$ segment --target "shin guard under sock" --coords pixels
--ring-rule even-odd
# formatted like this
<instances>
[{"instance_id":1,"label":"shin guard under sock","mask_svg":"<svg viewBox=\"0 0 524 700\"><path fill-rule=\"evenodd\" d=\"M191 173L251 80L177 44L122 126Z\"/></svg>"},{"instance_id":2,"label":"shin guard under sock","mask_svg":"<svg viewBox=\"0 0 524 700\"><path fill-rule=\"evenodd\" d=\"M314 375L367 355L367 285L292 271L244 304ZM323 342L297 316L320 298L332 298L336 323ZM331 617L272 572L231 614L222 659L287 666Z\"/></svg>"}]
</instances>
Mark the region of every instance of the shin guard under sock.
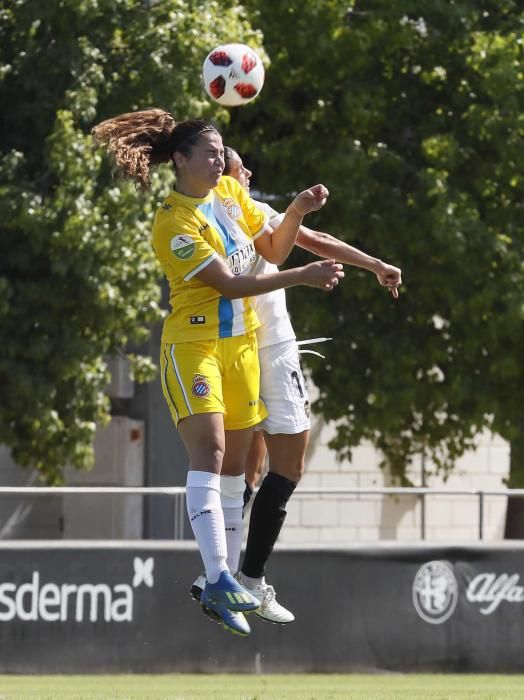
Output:
<instances>
[{"instance_id":1,"label":"shin guard under sock","mask_svg":"<svg viewBox=\"0 0 524 700\"><path fill-rule=\"evenodd\" d=\"M252 505L247 543L242 569L243 573L252 578L263 578L265 570L265 566L279 535L286 516L286 505L295 488L296 484L285 478L270 471L264 479Z\"/></svg>"},{"instance_id":2,"label":"shin guard under sock","mask_svg":"<svg viewBox=\"0 0 524 700\"><path fill-rule=\"evenodd\" d=\"M217 474L194 470L190 470L187 475L186 490L186 500L188 516L202 557L208 581L212 583L217 581L222 571L227 570L227 548L223 513L220 496L220 476Z\"/></svg>"},{"instance_id":3,"label":"shin guard under sock","mask_svg":"<svg viewBox=\"0 0 524 700\"><path fill-rule=\"evenodd\" d=\"M227 545L227 563L228 567L232 573L236 573L238 569L242 545L243 535L243 495L245 486L244 475L234 476L223 475L220 477L221 497L221 501L224 518L225 534Z\"/></svg>"}]
</instances>

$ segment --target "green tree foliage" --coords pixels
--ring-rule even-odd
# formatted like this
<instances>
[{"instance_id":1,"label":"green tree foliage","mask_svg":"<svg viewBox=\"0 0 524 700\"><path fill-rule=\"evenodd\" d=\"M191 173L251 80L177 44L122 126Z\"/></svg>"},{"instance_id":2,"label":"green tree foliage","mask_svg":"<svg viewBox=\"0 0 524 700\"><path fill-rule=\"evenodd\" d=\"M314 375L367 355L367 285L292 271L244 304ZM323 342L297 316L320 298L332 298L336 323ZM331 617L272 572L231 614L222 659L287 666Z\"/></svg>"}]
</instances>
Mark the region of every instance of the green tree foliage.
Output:
<instances>
[{"instance_id":1,"label":"green tree foliage","mask_svg":"<svg viewBox=\"0 0 524 700\"><path fill-rule=\"evenodd\" d=\"M0 99L2 106L0 150L0 442L9 445L18 464L35 466L48 482L60 482L64 463L87 468L92 460L91 445L96 422L106 421L109 407L104 391L108 378L105 357L145 338L152 323L160 318L158 274L149 241L150 220L160 193L173 178L169 169L155 177L153 197L138 194L131 184L114 181L102 155L93 151L88 132L93 124L109 116L153 105L169 109L178 119L206 115L211 110L200 84L200 66L209 49L232 35L256 45L260 37L252 30L242 8L227 0L139 2L135 0L13 0L0 6ZM132 356L136 379L151 377L154 367L149 358Z\"/></svg>"},{"instance_id":2,"label":"green tree foliage","mask_svg":"<svg viewBox=\"0 0 524 700\"><path fill-rule=\"evenodd\" d=\"M410 461L423 450L445 474L481 428L489 427L515 445L524 433L524 410L522 406L524 327L524 230L523 226L524 88L522 36L524 21L522 4L512 0L453 1L377 0L359 3L331 0L296 3L269 3L251 0L271 63L262 95L252 108L234 113L232 139L257 172L256 186L267 192L289 192L320 180L332 192L327 205L311 223L403 268L405 284L398 302L388 299L371 274L347 270L344 283L333 295L292 291L288 296L299 336L333 335L327 363L312 362L313 377L321 393L316 409L339 426L333 444L344 457L364 438L380 448L393 475L404 482ZM524 486L524 464L512 464L511 486Z\"/></svg>"}]
</instances>

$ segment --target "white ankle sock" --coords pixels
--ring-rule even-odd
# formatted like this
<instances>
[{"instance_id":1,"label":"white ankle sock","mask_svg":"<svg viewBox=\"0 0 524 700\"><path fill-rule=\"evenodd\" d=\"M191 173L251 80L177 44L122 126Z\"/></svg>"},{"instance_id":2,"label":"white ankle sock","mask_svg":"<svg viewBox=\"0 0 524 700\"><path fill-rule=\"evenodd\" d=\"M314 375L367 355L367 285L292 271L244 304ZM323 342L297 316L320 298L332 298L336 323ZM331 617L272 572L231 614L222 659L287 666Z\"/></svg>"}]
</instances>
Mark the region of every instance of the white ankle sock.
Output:
<instances>
[{"instance_id":1,"label":"white ankle sock","mask_svg":"<svg viewBox=\"0 0 524 700\"><path fill-rule=\"evenodd\" d=\"M238 569L243 537L243 496L245 488L245 480L244 475L236 476L221 475L220 480L222 510L224 515L225 531L228 555L227 558L227 565L231 572L235 573Z\"/></svg>"},{"instance_id":2,"label":"white ankle sock","mask_svg":"<svg viewBox=\"0 0 524 700\"><path fill-rule=\"evenodd\" d=\"M248 589L252 590L256 588L260 585L265 584L265 577L256 578L249 577L242 573L243 578L243 582Z\"/></svg>"},{"instance_id":3,"label":"white ankle sock","mask_svg":"<svg viewBox=\"0 0 524 700\"><path fill-rule=\"evenodd\" d=\"M186 500L187 510L195 538L199 548L205 568L207 580L211 583L216 583L222 571L227 570L227 547L224 529L224 519L220 499L220 478L218 474L200 471L190 470L187 475L186 488Z\"/></svg>"}]
</instances>

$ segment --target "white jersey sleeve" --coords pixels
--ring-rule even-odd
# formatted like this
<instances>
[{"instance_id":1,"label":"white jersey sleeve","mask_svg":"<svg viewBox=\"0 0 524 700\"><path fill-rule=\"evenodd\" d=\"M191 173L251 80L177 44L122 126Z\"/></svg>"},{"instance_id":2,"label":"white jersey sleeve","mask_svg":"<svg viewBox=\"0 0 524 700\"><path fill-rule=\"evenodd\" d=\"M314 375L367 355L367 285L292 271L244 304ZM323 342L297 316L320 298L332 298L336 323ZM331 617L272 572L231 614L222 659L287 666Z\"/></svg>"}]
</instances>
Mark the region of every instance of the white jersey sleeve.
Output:
<instances>
[{"instance_id":1,"label":"white jersey sleeve","mask_svg":"<svg viewBox=\"0 0 524 700\"><path fill-rule=\"evenodd\" d=\"M252 298L252 303L255 309L261 325L256 331L259 348L265 347L296 338L287 310L285 290L281 289L276 291L261 295ZM266 203L254 200L257 207L267 215L271 226L276 227L282 220L285 214L280 214ZM266 274L278 272L278 266L267 262L262 256L258 255L252 273L257 274Z\"/></svg>"},{"instance_id":2,"label":"white jersey sleeve","mask_svg":"<svg viewBox=\"0 0 524 700\"><path fill-rule=\"evenodd\" d=\"M268 218L268 223L274 228L281 223L284 217L284 213L279 213L268 204L257 200L253 200L259 210L260 209Z\"/></svg>"}]
</instances>

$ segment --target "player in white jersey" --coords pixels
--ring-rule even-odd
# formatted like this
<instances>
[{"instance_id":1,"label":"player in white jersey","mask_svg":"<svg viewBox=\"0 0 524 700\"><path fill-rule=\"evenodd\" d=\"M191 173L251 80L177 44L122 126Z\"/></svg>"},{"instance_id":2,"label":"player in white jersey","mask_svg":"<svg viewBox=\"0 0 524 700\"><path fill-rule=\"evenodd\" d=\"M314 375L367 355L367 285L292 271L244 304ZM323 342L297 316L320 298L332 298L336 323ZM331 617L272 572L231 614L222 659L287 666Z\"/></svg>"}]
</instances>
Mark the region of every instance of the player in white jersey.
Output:
<instances>
[{"instance_id":1,"label":"player in white jersey","mask_svg":"<svg viewBox=\"0 0 524 700\"><path fill-rule=\"evenodd\" d=\"M256 296L253 303L261 324L257 331L261 377L260 395L270 415L258 426L261 430L255 432L246 467L247 502L254 486L261 474L267 447L268 461L268 472L261 484L252 506L245 554L241 570L236 573L236 579L262 603L255 614L272 622L283 624L294 621L294 615L276 601L274 588L265 582L265 568L286 517L286 505L303 473L305 452L308 442L310 425L308 392L300 365L298 348L294 331L289 318L284 289ZM300 225L295 244L317 255L371 271L376 275L379 282L397 299L401 278L401 270L369 255L325 233L316 231ZM252 173L245 167L239 155L232 149L225 146L225 173L234 178L248 191ZM260 254L251 273L265 274L277 271L277 266L268 262ZM255 201L256 206L266 213L272 226L277 226L283 217L265 203ZM197 579L191 593L196 597L204 581ZM230 565L232 571L236 568L233 560Z\"/></svg>"}]
</instances>

